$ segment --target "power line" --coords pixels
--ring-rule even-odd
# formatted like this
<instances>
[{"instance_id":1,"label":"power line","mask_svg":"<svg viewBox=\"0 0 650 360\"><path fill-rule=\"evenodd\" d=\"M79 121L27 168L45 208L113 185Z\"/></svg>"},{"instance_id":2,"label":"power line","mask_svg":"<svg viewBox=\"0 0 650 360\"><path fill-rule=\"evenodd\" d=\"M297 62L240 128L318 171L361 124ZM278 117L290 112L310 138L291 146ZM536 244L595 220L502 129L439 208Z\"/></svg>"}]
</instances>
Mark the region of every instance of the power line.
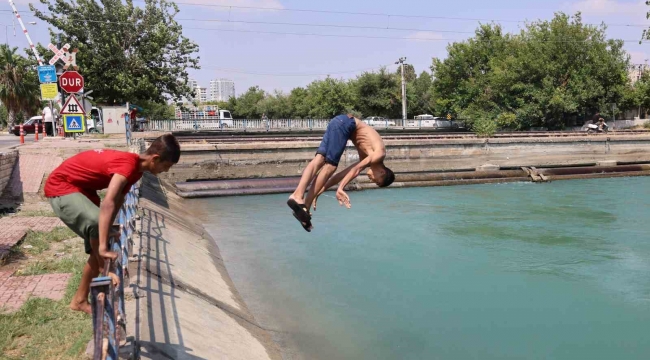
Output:
<instances>
[{"instance_id":1,"label":"power line","mask_svg":"<svg viewBox=\"0 0 650 360\"><path fill-rule=\"evenodd\" d=\"M507 22L512 23L525 23L529 20L514 20L498 19L476 18L452 17L421 15L392 14L384 13L357 12L326 10L301 9L297 8L276 8L249 6L207 4L175 1L176 5L181 5L205 7L214 7L230 9L259 10L294 12L321 13L330 14L357 15L383 17L408 18L420 18L442 20L469 21ZM628 27L648 27L648 25L640 24L606 24L607 26ZM134 2L146 2L143 0L134 0ZM586 23L585 25L593 25L597 26L601 24L590 24Z\"/></svg>"},{"instance_id":2,"label":"power line","mask_svg":"<svg viewBox=\"0 0 650 360\"><path fill-rule=\"evenodd\" d=\"M333 14L358 15L393 18L419 18L439 20L470 21L502 22L507 23L522 23L531 22L528 20L517 20L499 19L477 18L453 17L437 16L378 13L339 11L331 10L320 10L289 8L276 8L249 6L206 4L174 1L177 5L183 5L205 7L212 7L232 9L277 11L294 12L320 13ZM609 27L649 27L645 24L604 24ZM205 21L224 21L222 20L208 19L204 20L198 19L184 19L182 20ZM586 23L584 25L600 26L602 24ZM385 29L382 27L366 27L369 29ZM12 10L2 9L0 12L12 12ZM414 29L392 28L396 30L412 30ZM277 23L283 25L295 25L292 23ZM136 2L144 3L144 0L132 0ZM314 26L336 26L334 25L311 25ZM448 31L439 31L442 32L450 32ZM23 15L30 16L35 17L32 15Z\"/></svg>"},{"instance_id":3,"label":"power line","mask_svg":"<svg viewBox=\"0 0 650 360\"><path fill-rule=\"evenodd\" d=\"M416 28L396 28L388 26L387 27L365 26L348 25L326 24L302 23L273 22L253 21L232 20L212 19L203 19L179 18L175 20L184 21L207 22L232 23L252 24L273 25L304 26L313 27L325 27L342 28L363 29L386 30L411 31L425 31L441 33L475 34L475 32L471 31L440 30Z\"/></svg>"},{"instance_id":4,"label":"power line","mask_svg":"<svg viewBox=\"0 0 650 360\"><path fill-rule=\"evenodd\" d=\"M324 76L344 74L363 72L375 70L388 66L386 65L383 66L363 69L337 72L321 73L320 74L314 73L268 73L252 72L244 70L236 69L223 68L211 66L200 66L203 68L213 69L219 71L237 73L251 75L270 76L285 77L301 77Z\"/></svg>"},{"instance_id":5,"label":"power line","mask_svg":"<svg viewBox=\"0 0 650 360\"><path fill-rule=\"evenodd\" d=\"M189 27L183 26L183 29L224 32L247 33L284 35L303 36L326 37L351 38L376 39L403 40L420 41L457 41L466 39L450 38L439 38L417 37L412 36L408 37L377 36L359 35L328 34L316 33L285 32L275 31L262 31L252 30L230 29L224 29L200 27ZM92 20L81 18L66 18L69 20L84 21L90 23L94 23L120 25L134 25L134 22L122 21L100 20ZM584 43L592 40L542 40L539 42L548 43ZM633 40L621 40L626 43L638 43L639 40L635 39ZM419 29L416 31L432 31ZM262 22L257 22L257 24L265 24ZM182 19L186 21L193 19ZM465 32L456 32L460 34Z\"/></svg>"}]
</instances>

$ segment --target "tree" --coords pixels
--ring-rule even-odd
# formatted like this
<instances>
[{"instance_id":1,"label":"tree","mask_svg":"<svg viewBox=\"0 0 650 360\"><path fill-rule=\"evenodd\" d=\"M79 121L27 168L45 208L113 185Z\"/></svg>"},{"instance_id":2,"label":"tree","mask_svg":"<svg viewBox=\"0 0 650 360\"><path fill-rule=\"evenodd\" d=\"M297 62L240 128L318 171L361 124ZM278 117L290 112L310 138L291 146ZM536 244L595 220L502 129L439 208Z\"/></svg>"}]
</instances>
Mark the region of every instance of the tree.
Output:
<instances>
[{"instance_id":1,"label":"tree","mask_svg":"<svg viewBox=\"0 0 650 360\"><path fill-rule=\"evenodd\" d=\"M607 103L622 101L628 81L627 75L628 57L624 50L622 41L606 39L605 26L584 25L579 13L572 17L559 12L552 20L529 23L516 35L504 35L499 25L483 25L477 29L475 37L467 41L450 45L448 58L443 61L434 58L432 69L435 77L433 86L436 108L441 112L459 113L468 118L469 124L478 119L496 122L501 114L515 114L515 122L509 115L499 121L499 125L522 130L536 125L555 129L573 125L577 119L599 110L605 110Z\"/></svg>"},{"instance_id":2,"label":"tree","mask_svg":"<svg viewBox=\"0 0 650 360\"><path fill-rule=\"evenodd\" d=\"M165 103L159 103L151 101L141 101L137 104L143 109L142 113L137 114L148 119L152 119L156 120L161 119L173 119L175 116L175 111L173 106Z\"/></svg>"},{"instance_id":3,"label":"tree","mask_svg":"<svg viewBox=\"0 0 650 360\"><path fill-rule=\"evenodd\" d=\"M134 6L132 0L121 1L115 0L79 0L72 2L61 0L39 0L47 6L50 13L45 13L29 5L36 17L48 23L61 32L61 44L69 43L72 49L78 48L77 63L85 78L85 88L94 90L93 96L100 102L111 104L129 102L151 101L162 103L169 97L179 101L182 96L191 97L192 91L188 85L188 68L198 69L198 58L192 55L198 51L198 46L182 35L182 26L174 19L179 10L175 4L166 0L144 0L144 8ZM50 29L52 43L57 43L54 31Z\"/></svg>"},{"instance_id":4,"label":"tree","mask_svg":"<svg viewBox=\"0 0 650 360\"><path fill-rule=\"evenodd\" d=\"M401 78L394 74L387 72L384 67L377 72L365 72L356 78L356 80L350 82L350 86L354 93L355 104L357 109L367 116L381 116L391 118L399 117L401 110Z\"/></svg>"},{"instance_id":5,"label":"tree","mask_svg":"<svg viewBox=\"0 0 650 360\"><path fill-rule=\"evenodd\" d=\"M241 95L237 98L235 106L233 109L234 113L237 118L252 119L261 118L262 113L259 110L258 104L265 98L265 92L258 87L260 86L249 87L248 91Z\"/></svg>"},{"instance_id":6,"label":"tree","mask_svg":"<svg viewBox=\"0 0 650 360\"><path fill-rule=\"evenodd\" d=\"M307 94L305 101L309 108L308 116L312 118L331 118L353 108L354 102L350 84L343 80L328 77L324 80L318 80L311 83L307 86Z\"/></svg>"},{"instance_id":7,"label":"tree","mask_svg":"<svg viewBox=\"0 0 650 360\"><path fill-rule=\"evenodd\" d=\"M425 71L423 71L412 83L407 85L407 93L409 113L416 115L425 113L432 114L436 113L434 105L433 90L432 86L433 80L430 74Z\"/></svg>"},{"instance_id":8,"label":"tree","mask_svg":"<svg viewBox=\"0 0 650 360\"><path fill-rule=\"evenodd\" d=\"M9 129L13 129L17 114L21 112L34 113L40 108L40 95L37 75L33 64L26 58L16 53L18 48L11 48L5 45L0 45L0 99L7 110L7 121Z\"/></svg>"}]
</instances>

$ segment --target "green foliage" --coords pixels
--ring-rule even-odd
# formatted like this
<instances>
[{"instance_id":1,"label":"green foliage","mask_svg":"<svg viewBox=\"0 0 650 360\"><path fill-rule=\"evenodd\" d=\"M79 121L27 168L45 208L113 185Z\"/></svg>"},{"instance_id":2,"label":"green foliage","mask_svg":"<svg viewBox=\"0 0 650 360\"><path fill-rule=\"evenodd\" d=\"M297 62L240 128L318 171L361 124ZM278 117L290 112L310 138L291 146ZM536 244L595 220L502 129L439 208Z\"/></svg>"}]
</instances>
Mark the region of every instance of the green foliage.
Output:
<instances>
[{"instance_id":1,"label":"green foliage","mask_svg":"<svg viewBox=\"0 0 650 360\"><path fill-rule=\"evenodd\" d=\"M498 115L496 119L496 123L499 128L504 129L517 129L518 127L517 118L516 120L516 115L512 113L503 113Z\"/></svg>"},{"instance_id":2,"label":"green foliage","mask_svg":"<svg viewBox=\"0 0 650 360\"><path fill-rule=\"evenodd\" d=\"M182 34L182 26L174 19L179 10L175 3L164 0L144 0L144 7L135 7L132 0L116 1L78 0L74 2L59 0L39 0L46 5L49 11L43 12L30 5L35 16L51 25L58 32L63 33L60 40L62 44L69 43L73 49L78 48L77 63L85 79L86 88L94 90L93 96L98 102L112 104L117 103L151 101L164 104L167 96L179 101L182 96L191 96L192 90L188 85L188 68L198 68L198 57L194 57L199 47ZM52 43L57 44L53 28L51 32ZM46 54L50 51L41 47L42 54Z\"/></svg>"},{"instance_id":3,"label":"green foliage","mask_svg":"<svg viewBox=\"0 0 650 360\"><path fill-rule=\"evenodd\" d=\"M495 120L488 117L480 117L476 118L472 125L472 131L474 131L478 137L491 137L496 132L497 128L497 123Z\"/></svg>"},{"instance_id":4,"label":"green foliage","mask_svg":"<svg viewBox=\"0 0 650 360\"><path fill-rule=\"evenodd\" d=\"M265 92L258 87L259 86L249 87L248 91L241 95L236 101L232 110L237 118L261 118L262 113L259 110L259 104L265 97Z\"/></svg>"},{"instance_id":5,"label":"green foliage","mask_svg":"<svg viewBox=\"0 0 650 360\"><path fill-rule=\"evenodd\" d=\"M143 111L137 115L140 117L144 117L148 119L173 119L175 115L174 107L165 103L159 103L152 101L144 100L138 102L138 105L142 107Z\"/></svg>"},{"instance_id":6,"label":"green foliage","mask_svg":"<svg viewBox=\"0 0 650 360\"><path fill-rule=\"evenodd\" d=\"M7 109L5 106L0 106L0 129L7 127L8 114Z\"/></svg>"},{"instance_id":7,"label":"green foliage","mask_svg":"<svg viewBox=\"0 0 650 360\"><path fill-rule=\"evenodd\" d=\"M381 68L379 72L366 72L357 77L356 81L349 83L354 93L355 102L361 112L370 116L381 116L391 118L396 118L401 117L401 75L392 74L387 72L385 68Z\"/></svg>"},{"instance_id":8,"label":"green foliage","mask_svg":"<svg viewBox=\"0 0 650 360\"><path fill-rule=\"evenodd\" d=\"M650 129L650 121L646 121L643 125L644 128L646 129Z\"/></svg>"},{"instance_id":9,"label":"green foliage","mask_svg":"<svg viewBox=\"0 0 650 360\"><path fill-rule=\"evenodd\" d=\"M17 48L11 48L6 45L0 45L0 99L7 111L7 124L11 129L16 122L17 114L24 112L31 114L38 112L40 105L40 92L39 83L35 67L35 63L17 53Z\"/></svg>"},{"instance_id":10,"label":"green foliage","mask_svg":"<svg viewBox=\"0 0 650 360\"><path fill-rule=\"evenodd\" d=\"M475 37L463 42L451 44L448 48L449 56L444 60L434 59L432 67L435 77L433 85L436 108L453 114L462 112L489 114L488 118L495 119L501 113L515 114L516 124L508 117L509 128L528 128L534 126L541 126L558 129L567 126L577 117L584 117L606 107L607 102L622 103L627 83L628 55L623 51L623 41L606 39L604 26L597 27L583 24L580 14L571 17L559 12L552 20L529 23L516 35L505 35L499 25L483 25L477 29Z\"/></svg>"}]
</instances>

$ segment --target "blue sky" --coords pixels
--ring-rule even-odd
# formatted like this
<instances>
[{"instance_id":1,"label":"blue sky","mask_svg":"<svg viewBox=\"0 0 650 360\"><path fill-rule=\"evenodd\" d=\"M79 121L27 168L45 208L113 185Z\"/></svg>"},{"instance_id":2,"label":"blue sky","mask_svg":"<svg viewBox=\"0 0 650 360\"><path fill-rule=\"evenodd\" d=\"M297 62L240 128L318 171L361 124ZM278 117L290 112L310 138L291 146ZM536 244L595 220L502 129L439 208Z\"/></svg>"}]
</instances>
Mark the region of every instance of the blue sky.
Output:
<instances>
[{"instance_id":1,"label":"blue sky","mask_svg":"<svg viewBox=\"0 0 650 360\"><path fill-rule=\"evenodd\" d=\"M552 18L554 12L563 11L571 14L581 10L585 22L615 24L650 24L645 15L648 8L643 1L617 0L494 0L490 1L468 0L443 1L403 0L398 1L376 0L372 1L352 0L307 1L289 0L178 0L181 12L178 16L185 29L184 34L199 44L202 69L190 73L203 86L207 86L211 78L227 78L235 80L237 95L255 84L268 91L278 89L286 92L297 86L303 86L316 79L325 78L326 74L339 78L354 77L363 70L377 69L383 65L396 70L395 61L402 56L420 72L429 69L432 57L445 57L447 43L470 37L479 23L473 20L343 14L287 11L294 9L321 10L340 12L504 20L502 24L507 31L516 32L523 25L520 21ZM641 63L650 58L649 43L640 45L635 40L639 40L643 27L609 26L608 33L610 37L633 41L625 43L634 63ZM39 21L38 25L27 25L34 42L48 43L49 39L45 24ZM14 46L27 47L27 39L16 25L16 37L9 26L9 43ZM0 5L0 25L13 24L9 4L5 2ZM29 16L28 0L15 0L25 21L38 20ZM234 8L228 6L276 8L286 9L280 11ZM290 35L277 33L305 33L335 35L342 37ZM405 28L410 30L349 28L345 26ZM328 25L324 26L285 25L286 23ZM0 41L4 35L4 29L0 26ZM255 22L278 23L284 24L255 24ZM204 6L198 5L221 5L226 7ZM49 53L42 56L48 58L53 54Z\"/></svg>"}]
</instances>

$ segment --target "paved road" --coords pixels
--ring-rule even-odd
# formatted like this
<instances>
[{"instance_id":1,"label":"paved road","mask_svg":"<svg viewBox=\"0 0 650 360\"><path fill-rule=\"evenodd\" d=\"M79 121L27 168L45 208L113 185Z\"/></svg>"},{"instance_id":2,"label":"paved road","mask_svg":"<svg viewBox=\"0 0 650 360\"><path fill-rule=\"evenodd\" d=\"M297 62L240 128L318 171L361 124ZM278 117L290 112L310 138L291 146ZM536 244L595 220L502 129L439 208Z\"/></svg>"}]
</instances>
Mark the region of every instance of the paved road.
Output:
<instances>
[{"instance_id":1,"label":"paved road","mask_svg":"<svg viewBox=\"0 0 650 360\"><path fill-rule=\"evenodd\" d=\"M0 150L4 150L12 146L20 144L20 137L13 135L14 134L9 135L5 133L1 134L0 135ZM25 139L26 143L29 142L33 142L34 140L34 135L32 134L27 135L29 136L25 136Z\"/></svg>"}]
</instances>

